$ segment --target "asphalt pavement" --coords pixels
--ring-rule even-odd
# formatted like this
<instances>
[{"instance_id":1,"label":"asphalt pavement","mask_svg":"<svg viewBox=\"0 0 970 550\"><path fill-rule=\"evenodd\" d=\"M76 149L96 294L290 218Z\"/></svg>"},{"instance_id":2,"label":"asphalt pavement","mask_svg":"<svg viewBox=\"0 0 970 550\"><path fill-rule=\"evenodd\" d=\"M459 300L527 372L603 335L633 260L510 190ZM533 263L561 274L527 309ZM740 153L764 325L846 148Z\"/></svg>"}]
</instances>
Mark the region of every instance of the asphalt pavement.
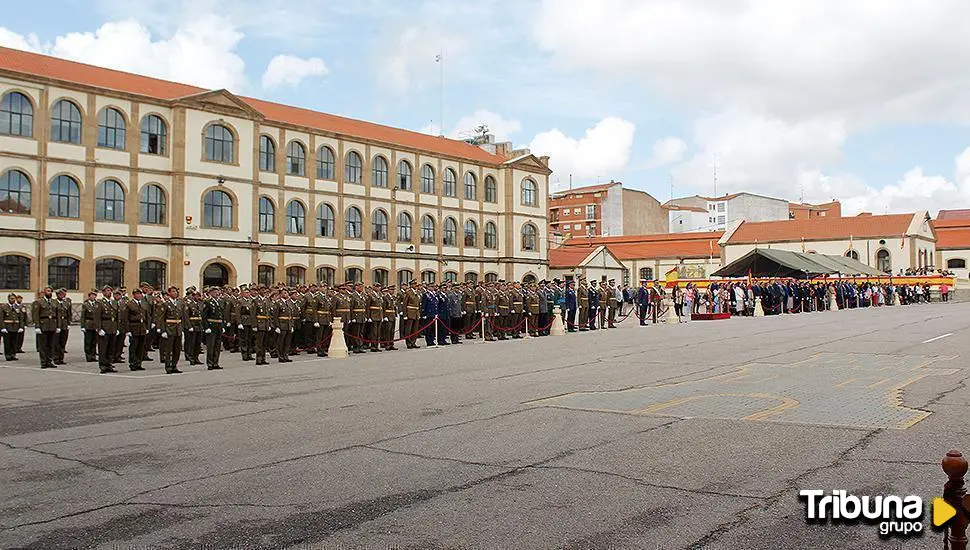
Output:
<instances>
[{"instance_id":1,"label":"asphalt pavement","mask_svg":"<svg viewBox=\"0 0 970 550\"><path fill-rule=\"evenodd\" d=\"M0 366L0 548L75 548L675 548L942 548L942 535L927 528L918 538L880 537L874 524L807 523L799 489L845 490L858 495L920 495L927 504L946 482L939 461L950 448L970 450L967 367L970 303L948 303L640 327L632 316L613 330L493 343L471 341L459 346L369 354L340 360L295 355L293 363L257 367L225 353L222 372L181 365L186 374L166 376L157 360L144 371L99 376L96 365L84 363L77 328L71 334L67 366L41 371L34 352Z\"/></svg>"}]
</instances>

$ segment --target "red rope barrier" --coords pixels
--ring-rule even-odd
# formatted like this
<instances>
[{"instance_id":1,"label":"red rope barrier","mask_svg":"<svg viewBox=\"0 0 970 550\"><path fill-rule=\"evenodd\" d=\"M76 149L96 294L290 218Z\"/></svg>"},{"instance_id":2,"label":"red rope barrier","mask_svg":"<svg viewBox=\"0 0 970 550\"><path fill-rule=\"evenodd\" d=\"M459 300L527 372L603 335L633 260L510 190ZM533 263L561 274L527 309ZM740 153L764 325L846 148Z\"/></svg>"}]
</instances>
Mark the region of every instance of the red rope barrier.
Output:
<instances>
[{"instance_id":1,"label":"red rope barrier","mask_svg":"<svg viewBox=\"0 0 970 550\"><path fill-rule=\"evenodd\" d=\"M496 325L493 320L489 320L490 325L491 323L492 328L501 331L512 331L517 330L522 327L525 322L527 318L527 316L515 326L510 328L507 328Z\"/></svg>"},{"instance_id":2,"label":"red rope barrier","mask_svg":"<svg viewBox=\"0 0 970 550\"><path fill-rule=\"evenodd\" d=\"M345 332L346 335L355 340L369 344L388 344L409 339L414 338L420 335L429 327L437 321L437 317L436 317L430 321L430 322L411 334L403 337L386 341L382 340L371 340Z\"/></svg>"},{"instance_id":3,"label":"red rope barrier","mask_svg":"<svg viewBox=\"0 0 970 550\"><path fill-rule=\"evenodd\" d=\"M453 330L446 324L442 323L447 332L455 335L462 336L468 335L472 332L478 327L481 322L481 317L479 320L474 323L471 328L466 331L461 332Z\"/></svg>"}]
</instances>

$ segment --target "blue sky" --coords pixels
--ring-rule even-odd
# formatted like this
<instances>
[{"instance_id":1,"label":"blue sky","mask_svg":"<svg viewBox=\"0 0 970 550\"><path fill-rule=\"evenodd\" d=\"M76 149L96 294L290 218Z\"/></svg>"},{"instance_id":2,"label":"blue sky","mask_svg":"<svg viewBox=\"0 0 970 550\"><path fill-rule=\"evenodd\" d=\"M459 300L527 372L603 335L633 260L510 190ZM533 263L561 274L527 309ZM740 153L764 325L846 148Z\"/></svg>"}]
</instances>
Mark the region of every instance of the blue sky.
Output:
<instances>
[{"instance_id":1,"label":"blue sky","mask_svg":"<svg viewBox=\"0 0 970 550\"><path fill-rule=\"evenodd\" d=\"M816 1L654 0L538 0L479 2L436 0L327 2L310 0L264 1L64 0L21 4L0 22L1 44L240 93L420 131L437 132L460 136L485 122L498 137L552 156L554 186L589 184L613 179L668 200L672 181L675 194L711 193L716 162L719 192L749 191L816 202L838 197L850 213L970 207L970 77L962 75L970 54L959 23L970 19L970 4L953 0L927 0L917 11L901 0ZM439 115L440 65L434 61L438 51L444 54L444 116Z\"/></svg>"}]
</instances>

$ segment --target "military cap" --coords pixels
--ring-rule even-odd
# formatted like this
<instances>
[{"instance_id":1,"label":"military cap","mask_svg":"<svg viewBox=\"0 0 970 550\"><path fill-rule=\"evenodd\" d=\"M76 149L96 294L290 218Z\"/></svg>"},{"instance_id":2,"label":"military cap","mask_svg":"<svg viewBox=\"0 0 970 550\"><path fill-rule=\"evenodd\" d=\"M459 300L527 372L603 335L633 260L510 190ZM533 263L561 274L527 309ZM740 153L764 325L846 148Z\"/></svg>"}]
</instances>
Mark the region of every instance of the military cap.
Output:
<instances>
[{"instance_id":1,"label":"military cap","mask_svg":"<svg viewBox=\"0 0 970 550\"><path fill-rule=\"evenodd\" d=\"M132 293L133 295L137 294L141 294L143 293L141 289L137 287L133 289Z\"/></svg>"},{"instance_id":2,"label":"military cap","mask_svg":"<svg viewBox=\"0 0 970 550\"><path fill-rule=\"evenodd\" d=\"M507 282L503 279L500 279L496 282L500 283L504 283L503 284Z\"/></svg>"},{"instance_id":3,"label":"military cap","mask_svg":"<svg viewBox=\"0 0 970 550\"><path fill-rule=\"evenodd\" d=\"M170 291L174 289L174 290L178 291L179 289L179 288L173 285L173 286L168 287L167 290Z\"/></svg>"},{"instance_id":4,"label":"military cap","mask_svg":"<svg viewBox=\"0 0 970 550\"><path fill-rule=\"evenodd\" d=\"M105 285L102 289L102 291L106 290L109 291L113 290L111 286L107 285Z\"/></svg>"},{"instance_id":5,"label":"military cap","mask_svg":"<svg viewBox=\"0 0 970 550\"><path fill-rule=\"evenodd\" d=\"M98 290L96 289L91 289L88 291L88 295L93 294L98 294Z\"/></svg>"},{"instance_id":6,"label":"military cap","mask_svg":"<svg viewBox=\"0 0 970 550\"><path fill-rule=\"evenodd\" d=\"M608 283L609 282L611 283L616 281L615 280L615 279L609 279Z\"/></svg>"},{"instance_id":7,"label":"military cap","mask_svg":"<svg viewBox=\"0 0 970 550\"><path fill-rule=\"evenodd\" d=\"M412 280L408 283L413 286L418 284L420 283L416 280Z\"/></svg>"}]
</instances>

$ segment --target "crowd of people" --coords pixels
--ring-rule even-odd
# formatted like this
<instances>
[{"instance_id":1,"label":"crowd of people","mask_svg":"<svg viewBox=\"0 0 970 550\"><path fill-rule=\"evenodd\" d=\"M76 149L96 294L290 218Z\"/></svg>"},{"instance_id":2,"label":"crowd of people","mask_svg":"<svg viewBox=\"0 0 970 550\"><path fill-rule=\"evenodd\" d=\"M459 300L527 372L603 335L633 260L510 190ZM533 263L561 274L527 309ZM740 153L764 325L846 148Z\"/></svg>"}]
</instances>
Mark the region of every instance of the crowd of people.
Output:
<instances>
[{"instance_id":1,"label":"crowd of people","mask_svg":"<svg viewBox=\"0 0 970 550\"><path fill-rule=\"evenodd\" d=\"M143 370L155 350L167 373L180 373L179 360L218 371L222 350L239 354L242 360L265 366L270 357L283 364L302 352L327 358L331 346L335 321L341 321L346 349L353 354L398 350L398 341L408 349L418 348L420 339L428 346L458 345L477 337L489 342L549 335L556 318L561 318L568 333L610 329L634 314L642 326L665 316L668 296L676 317L682 321L700 313L727 313L737 316L753 316L759 299L765 315L895 305L931 302L930 285L835 281L820 282L789 279L714 282L703 288L691 282L666 288L658 281L641 281L638 288L582 278L567 281L430 283L410 282L400 288L349 281L339 285L257 286L187 288L183 296L174 285L163 292L145 283L132 290L107 286L89 292L79 311L85 361L98 364L101 373L117 372L113 366L126 363L131 371ZM11 362L23 353L24 335L33 324L42 369L64 365L74 311L66 289L47 288L29 307L14 293L0 307L4 357ZM938 288L941 301L948 301L950 290L946 283Z\"/></svg>"}]
</instances>

